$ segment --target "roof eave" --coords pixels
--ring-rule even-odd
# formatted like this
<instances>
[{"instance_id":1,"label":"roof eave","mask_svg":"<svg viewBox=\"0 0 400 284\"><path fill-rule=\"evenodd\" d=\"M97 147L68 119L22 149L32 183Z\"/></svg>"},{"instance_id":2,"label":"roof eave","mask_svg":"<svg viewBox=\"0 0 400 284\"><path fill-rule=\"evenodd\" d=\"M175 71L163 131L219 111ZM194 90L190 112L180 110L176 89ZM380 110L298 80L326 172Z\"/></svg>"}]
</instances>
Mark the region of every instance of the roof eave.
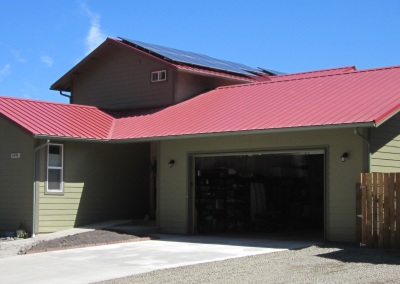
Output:
<instances>
[{"instance_id":1,"label":"roof eave","mask_svg":"<svg viewBox=\"0 0 400 284\"><path fill-rule=\"evenodd\" d=\"M72 141L91 142L95 142L106 143L111 141L110 139L94 138L75 137L67 136L46 135L44 135L46 134L37 134L32 136L36 139L45 139L61 141Z\"/></svg>"},{"instance_id":2,"label":"roof eave","mask_svg":"<svg viewBox=\"0 0 400 284\"><path fill-rule=\"evenodd\" d=\"M146 142L159 141L181 139L204 138L221 137L243 135L280 133L289 132L314 131L323 130L346 129L361 128L376 127L375 122L364 122L360 123L353 123L333 125L328 125L306 126L297 127L277 128L271 129L249 130L234 131L218 132L208 133L186 134L179 135L159 136L137 138L117 139L113 139L109 142L121 143L136 142Z\"/></svg>"},{"instance_id":3,"label":"roof eave","mask_svg":"<svg viewBox=\"0 0 400 284\"><path fill-rule=\"evenodd\" d=\"M178 67L178 70L181 72L189 73L194 74L206 76L211 77L221 78L225 78L237 81L248 83L254 83L255 81L254 79L246 78L243 77L243 78L234 77L227 74L228 75L218 74L212 74L206 71L203 72L199 70L192 70Z\"/></svg>"},{"instance_id":4,"label":"roof eave","mask_svg":"<svg viewBox=\"0 0 400 284\"><path fill-rule=\"evenodd\" d=\"M85 65L95 58L97 59L97 55L111 45L120 47L125 48L132 51L138 52L142 54L169 66L178 69L175 65L165 60L163 60L158 57L152 55L125 43L124 43L119 40L111 38L108 38L89 54L85 57L54 83L51 85L50 90L66 91L71 92L71 79L82 72L78 71Z\"/></svg>"}]
</instances>

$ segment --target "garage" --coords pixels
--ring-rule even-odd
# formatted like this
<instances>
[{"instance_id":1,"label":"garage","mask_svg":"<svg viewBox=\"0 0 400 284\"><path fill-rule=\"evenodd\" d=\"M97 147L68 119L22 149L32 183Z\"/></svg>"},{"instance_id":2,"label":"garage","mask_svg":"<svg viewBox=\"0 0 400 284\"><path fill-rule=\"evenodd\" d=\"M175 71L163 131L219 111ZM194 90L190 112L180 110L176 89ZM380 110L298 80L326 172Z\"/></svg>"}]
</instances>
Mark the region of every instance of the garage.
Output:
<instances>
[{"instance_id":1,"label":"garage","mask_svg":"<svg viewBox=\"0 0 400 284\"><path fill-rule=\"evenodd\" d=\"M306 151L263 152L236 153L232 154L214 154L193 156L194 173L193 218L192 228L194 233L199 234L227 233L261 233L274 234L278 233L289 234L317 234L322 237L324 233L325 199L325 150L308 150Z\"/></svg>"}]
</instances>

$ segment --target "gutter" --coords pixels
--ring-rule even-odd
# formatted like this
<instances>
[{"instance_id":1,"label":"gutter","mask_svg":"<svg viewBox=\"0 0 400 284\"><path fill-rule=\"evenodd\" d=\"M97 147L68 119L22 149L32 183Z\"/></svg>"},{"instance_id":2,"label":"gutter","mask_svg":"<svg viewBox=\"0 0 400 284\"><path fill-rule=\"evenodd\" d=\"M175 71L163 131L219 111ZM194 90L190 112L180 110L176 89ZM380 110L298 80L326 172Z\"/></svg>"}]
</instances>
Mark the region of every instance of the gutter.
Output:
<instances>
[{"instance_id":1,"label":"gutter","mask_svg":"<svg viewBox=\"0 0 400 284\"><path fill-rule=\"evenodd\" d=\"M367 150L368 158L367 171L370 172L371 158L371 153L370 149L371 147L370 142L367 138L363 136L358 132L358 128L356 126L354 129L354 134L362 139L367 145Z\"/></svg>"},{"instance_id":2,"label":"gutter","mask_svg":"<svg viewBox=\"0 0 400 284\"><path fill-rule=\"evenodd\" d=\"M80 138L61 136L38 135L34 135L34 138L39 139L54 139L60 141L77 141L86 142L109 143L121 143L144 142L171 140L181 139L204 138L221 137L254 134L264 134L275 133L292 132L307 131L326 130L356 128L367 128L377 126L372 122L366 122L364 123L357 123L333 125L302 126L281 128L250 130L225 131L223 132L212 132L189 134L168 135L158 136L149 136L129 138L112 138L112 132L109 133L107 138ZM112 127L114 127L113 123Z\"/></svg>"},{"instance_id":3,"label":"gutter","mask_svg":"<svg viewBox=\"0 0 400 284\"><path fill-rule=\"evenodd\" d=\"M149 137L127 138L112 139L106 142L117 143L140 142L162 141L169 140L183 139L204 138L222 137L242 135L261 134L283 133L294 132L306 131L327 130L355 128L366 128L373 127L376 125L372 123L358 123L335 125L303 126L299 127L277 128L271 129L249 130L230 131L218 132L213 132L192 134L188 134L170 135Z\"/></svg>"},{"instance_id":4,"label":"gutter","mask_svg":"<svg viewBox=\"0 0 400 284\"><path fill-rule=\"evenodd\" d=\"M37 196L36 177L36 152L41 149L49 145L50 141L49 139L48 139L45 144L40 145L33 149L33 207L32 226L32 232L31 237L34 238L36 234L35 230L36 228L36 202Z\"/></svg>"}]
</instances>

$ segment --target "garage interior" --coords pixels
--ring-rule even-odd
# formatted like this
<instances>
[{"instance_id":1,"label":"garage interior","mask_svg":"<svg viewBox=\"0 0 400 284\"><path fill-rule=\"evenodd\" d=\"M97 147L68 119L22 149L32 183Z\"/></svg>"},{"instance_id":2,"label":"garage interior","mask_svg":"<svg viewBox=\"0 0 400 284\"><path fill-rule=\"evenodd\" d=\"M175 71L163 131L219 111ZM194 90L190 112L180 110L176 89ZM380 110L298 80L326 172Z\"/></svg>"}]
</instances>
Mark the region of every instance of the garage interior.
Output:
<instances>
[{"instance_id":1,"label":"garage interior","mask_svg":"<svg viewBox=\"0 0 400 284\"><path fill-rule=\"evenodd\" d=\"M323 237L324 227L324 186L325 159L324 150L312 151L293 152L279 153L253 153L206 156L195 156L194 233L199 234L222 233L295 233L299 234L316 233Z\"/></svg>"}]
</instances>

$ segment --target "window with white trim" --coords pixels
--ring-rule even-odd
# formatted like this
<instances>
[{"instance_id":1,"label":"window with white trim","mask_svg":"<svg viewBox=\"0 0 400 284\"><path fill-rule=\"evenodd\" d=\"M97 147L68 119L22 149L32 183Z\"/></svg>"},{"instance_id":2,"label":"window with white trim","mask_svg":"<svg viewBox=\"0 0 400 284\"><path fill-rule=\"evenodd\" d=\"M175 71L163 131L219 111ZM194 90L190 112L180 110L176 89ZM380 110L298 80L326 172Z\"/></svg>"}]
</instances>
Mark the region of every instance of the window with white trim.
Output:
<instances>
[{"instance_id":1,"label":"window with white trim","mask_svg":"<svg viewBox=\"0 0 400 284\"><path fill-rule=\"evenodd\" d=\"M159 70L161 71L157 71L151 72L151 82L157 82L166 81L166 70Z\"/></svg>"},{"instance_id":2,"label":"window with white trim","mask_svg":"<svg viewBox=\"0 0 400 284\"><path fill-rule=\"evenodd\" d=\"M47 163L47 192L63 192L63 144L48 144Z\"/></svg>"}]
</instances>

